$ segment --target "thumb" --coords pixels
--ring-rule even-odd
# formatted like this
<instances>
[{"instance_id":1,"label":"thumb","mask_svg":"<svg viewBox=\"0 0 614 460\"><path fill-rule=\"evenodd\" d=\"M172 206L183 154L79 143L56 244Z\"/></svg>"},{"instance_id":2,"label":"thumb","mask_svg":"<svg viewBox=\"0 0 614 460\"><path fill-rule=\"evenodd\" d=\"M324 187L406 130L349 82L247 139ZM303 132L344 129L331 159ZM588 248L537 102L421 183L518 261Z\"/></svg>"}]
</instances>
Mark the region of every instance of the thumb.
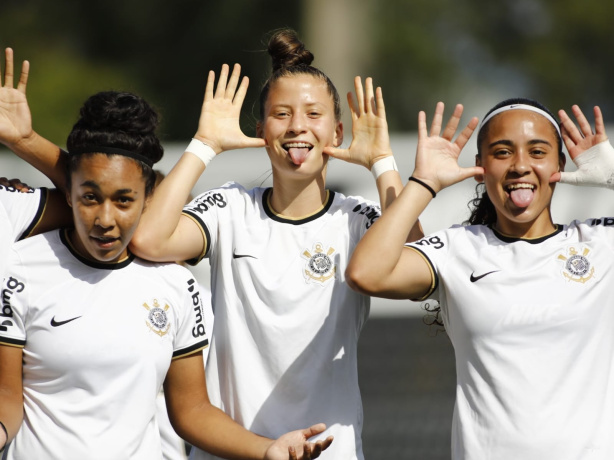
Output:
<instances>
[{"instance_id":1,"label":"thumb","mask_svg":"<svg viewBox=\"0 0 614 460\"><path fill-rule=\"evenodd\" d=\"M241 143L243 148L261 148L266 146L266 142L263 138L251 137L244 137L243 141Z\"/></svg>"},{"instance_id":2,"label":"thumb","mask_svg":"<svg viewBox=\"0 0 614 460\"><path fill-rule=\"evenodd\" d=\"M549 183L555 183L561 181L561 174L560 172L557 172L553 173L549 180Z\"/></svg>"},{"instance_id":3,"label":"thumb","mask_svg":"<svg viewBox=\"0 0 614 460\"><path fill-rule=\"evenodd\" d=\"M338 148L330 146L326 146L328 147L324 147L323 152L324 153L334 158L335 158L346 161L350 158L349 150L347 149Z\"/></svg>"},{"instance_id":4,"label":"thumb","mask_svg":"<svg viewBox=\"0 0 614 460\"><path fill-rule=\"evenodd\" d=\"M326 430L326 425L323 423L320 423L313 425L306 429L302 430L302 432L306 439L319 434Z\"/></svg>"},{"instance_id":5,"label":"thumb","mask_svg":"<svg viewBox=\"0 0 614 460\"><path fill-rule=\"evenodd\" d=\"M575 171L571 172L564 172L554 173L551 179L551 183L553 178L558 174L559 176L559 183L575 184L578 182L579 176L579 171Z\"/></svg>"}]
</instances>

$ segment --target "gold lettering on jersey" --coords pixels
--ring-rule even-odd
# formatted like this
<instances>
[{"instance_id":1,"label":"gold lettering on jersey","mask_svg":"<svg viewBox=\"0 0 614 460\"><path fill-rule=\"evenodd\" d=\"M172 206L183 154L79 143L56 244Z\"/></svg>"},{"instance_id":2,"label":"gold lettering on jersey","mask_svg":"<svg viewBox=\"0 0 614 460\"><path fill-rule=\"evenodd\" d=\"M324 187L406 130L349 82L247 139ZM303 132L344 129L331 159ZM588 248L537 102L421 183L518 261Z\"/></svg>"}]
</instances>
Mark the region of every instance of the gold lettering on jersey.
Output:
<instances>
[{"instance_id":1,"label":"gold lettering on jersey","mask_svg":"<svg viewBox=\"0 0 614 460\"><path fill-rule=\"evenodd\" d=\"M322 243L316 243L312 249L312 251L306 250L301 254L307 261L304 271L304 275L307 282L315 281L323 285L327 281L335 276L336 272L336 267L331 256L335 253L335 249L330 247L325 251Z\"/></svg>"},{"instance_id":2,"label":"gold lettering on jersey","mask_svg":"<svg viewBox=\"0 0 614 460\"><path fill-rule=\"evenodd\" d=\"M592 266L587 256L590 253L590 249L586 248L579 250L571 246L568 250L566 255L560 254L557 258L564 263L562 274L567 280L577 282L584 284L592 278L595 270Z\"/></svg>"},{"instance_id":3,"label":"gold lettering on jersey","mask_svg":"<svg viewBox=\"0 0 614 460\"><path fill-rule=\"evenodd\" d=\"M148 311L146 323L150 330L161 337L167 334L170 329L170 324L167 313L170 307L165 304L164 308L161 308L157 299L154 299L152 308L147 303L143 303L143 305Z\"/></svg>"}]
</instances>

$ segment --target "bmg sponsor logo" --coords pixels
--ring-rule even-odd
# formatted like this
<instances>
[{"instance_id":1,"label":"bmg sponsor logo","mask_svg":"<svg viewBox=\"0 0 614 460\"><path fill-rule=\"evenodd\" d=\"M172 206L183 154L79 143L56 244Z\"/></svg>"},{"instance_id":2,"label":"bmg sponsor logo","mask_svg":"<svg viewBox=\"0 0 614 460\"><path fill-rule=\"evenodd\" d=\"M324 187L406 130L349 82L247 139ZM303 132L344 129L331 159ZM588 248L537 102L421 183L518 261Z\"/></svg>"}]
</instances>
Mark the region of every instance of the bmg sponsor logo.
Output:
<instances>
[{"instance_id":1,"label":"bmg sponsor logo","mask_svg":"<svg viewBox=\"0 0 614 460\"><path fill-rule=\"evenodd\" d=\"M196 283L194 279L190 279L188 282L188 292L190 292L192 300L193 311L195 316L195 325L192 330L192 335L196 338L201 337L206 335L204 322L203 309L201 298Z\"/></svg>"},{"instance_id":2,"label":"bmg sponsor logo","mask_svg":"<svg viewBox=\"0 0 614 460\"><path fill-rule=\"evenodd\" d=\"M14 295L21 292L25 289L25 284L13 277L8 277L5 281L4 287L1 293L2 307L0 314L0 331L7 331L9 326L13 326L13 322L7 318L12 318L14 316L13 309L11 305L11 300Z\"/></svg>"}]
</instances>

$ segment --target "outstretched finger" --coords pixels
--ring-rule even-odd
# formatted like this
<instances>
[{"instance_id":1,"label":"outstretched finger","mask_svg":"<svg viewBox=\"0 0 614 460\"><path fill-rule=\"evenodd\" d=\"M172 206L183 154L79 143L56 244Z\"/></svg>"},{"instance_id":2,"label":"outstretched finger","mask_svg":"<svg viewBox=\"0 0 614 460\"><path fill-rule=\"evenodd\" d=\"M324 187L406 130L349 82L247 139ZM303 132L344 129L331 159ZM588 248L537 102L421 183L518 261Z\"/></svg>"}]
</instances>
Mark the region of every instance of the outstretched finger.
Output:
<instances>
[{"instance_id":1,"label":"outstretched finger","mask_svg":"<svg viewBox=\"0 0 614 460\"><path fill-rule=\"evenodd\" d=\"M607 139L607 135L605 131L605 127L603 119L602 113L599 106L595 106L593 110L595 122L595 131L596 135L601 136L605 136Z\"/></svg>"},{"instance_id":2,"label":"outstretched finger","mask_svg":"<svg viewBox=\"0 0 614 460\"><path fill-rule=\"evenodd\" d=\"M375 105L373 85L373 81L371 77L368 77L365 81L365 113L375 113Z\"/></svg>"},{"instance_id":3,"label":"outstretched finger","mask_svg":"<svg viewBox=\"0 0 614 460\"><path fill-rule=\"evenodd\" d=\"M456 139L455 143L461 151L462 150L472 135L478 125L478 117L473 117L466 126L461 132Z\"/></svg>"},{"instance_id":4,"label":"outstretched finger","mask_svg":"<svg viewBox=\"0 0 614 460\"><path fill-rule=\"evenodd\" d=\"M463 107L461 104L457 104L441 136L443 138L450 141L453 137L458 127L459 122L463 112Z\"/></svg>"},{"instance_id":5,"label":"outstretched finger","mask_svg":"<svg viewBox=\"0 0 614 460\"><path fill-rule=\"evenodd\" d=\"M306 439L319 434L326 430L326 426L324 423L320 423L313 425L306 429L302 430L302 432Z\"/></svg>"},{"instance_id":6,"label":"outstretched finger","mask_svg":"<svg viewBox=\"0 0 614 460\"><path fill-rule=\"evenodd\" d=\"M363 89L362 81L360 76L356 76L354 80L354 85L356 96L358 108L357 114L360 115L365 113L365 97Z\"/></svg>"},{"instance_id":7,"label":"outstretched finger","mask_svg":"<svg viewBox=\"0 0 614 460\"><path fill-rule=\"evenodd\" d=\"M297 460L297 456L295 448L292 446L290 446L289 449L289 460Z\"/></svg>"},{"instance_id":8,"label":"outstretched finger","mask_svg":"<svg viewBox=\"0 0 614 460\"><path fill-rule=\"evenodd\" d=\"M231 75L225 90L225 97L228 99L233 100L239 81L241 69L240 64L236 63L233 68Z\"/></svg>"},{"instance_id":9,"label":"outstretched finger","mask_svg":"<svg viewBox=\"0 0 614 460\"><path fill-rule=\"evenodd\" d=\"M381 87L377 87L375 93L375 98L377 115L381 118L386 119L385 105L384 102L383 93Z\"/></svg>"},{"instance_id":10,"label":"outstretched finger","mask_svg":"<svg viewBox=\"0 0 614 460\"><path fill-rule=\"evenodd\" d=\"M418 139L420 140L425 138L428 137L427 131L426 114L424 111L420 111L418 115Z\"/></svg>"},{"instance_id":11,"label":"outstretched finger","mask_svg":"<svg viewBox=\"0 0 614 460\"><path fill-rule=\"evenodd\" d=\"M25 60L22 64L22 68L20 78L18 84L17 89L24 94L26 93L27 81L28 81L29 69L30 65L29 61Z\"/></svg>"},{"instance_id":12,"label":"outstretched finger","mask_svg":"<svg viewBox=\"0 0 614 460\"><path fill-rule=\"evenodd\" d=\"M585 137L591 135L592 135L592 130L591 126L589 122L577 104L572 106L572 111L577 121L584 138Z\"/></svg>"},{"instance_id":13,"label":"outstretched finger","mask_svg":"<svg viewBox=\"0 0 614 460\"><path fill-rule=\"evenodd\" d=\"M358 117L358 110L357 104L354 99L354 96L352 92L348 92L347 95L347 99L350 110L351 116L353 121L357 119Z\"/></svg>"},{"instance_id":14,"label":"outstretched finger","mask_svg":"<svg viewBox=\"0 0 614 460\"><path fill-rule=\"evenodd\" d=\"M562 138L565 145L569 153L570 152L571 152L574 147L576 146L577 142L573 140L569 133L569 132L565 125L563 125L563 129L561 131ZM574 127L575 129L575 125L573 125ZM579 132L578 135L579 137Z\"/></svg>"},{"instance_id":15,"label":"outstretched finger","mask_svg":"<svg viewBox=\"0 0 614 460\"><path fill-rule=\"evenodd\" d=\"M234 96L233 103L235 105L241 107L245 98L249 84L249 78L245 75L241 80L241 85L240 83L239 87Z\"/></svg>"},{"instance_id":16,"label":"outstretched finger","mask_svg":"<svg viewBox=\"0 0 614 460\"><path fill-rule=\"evenodd\" d=\"M14 79L13 52L14 51L10 48L5 48L5 67L4 82L4 86L12 88L13 87Z\"/></svg>"},{"instance_id":17,"label":"outstretched finger","mask_svg":"<svg viewBox=\"0 0 614 460\"><path fill-rule=\"evenodd\" d=\"M436 106L435 113L433 117L433 120L431 125L430 136L439 136L441 130L444 108L444 102L438 102Z\"/></svg>"},{"instance_id":18,"label":"outstretched finger","mask_svg":"<svg viewBox=\"0 0 614 460\"><path fill-rule=\"evenodd\" d=\"M225 94L228 79L229 67L227 64L223 64L221 69L220 74L215 93L215 98L223 98Z\"/></svg>"},{"instance_id":19,"label":"outstretched finger","mask_svg":"<svg viewBox=\"0 0 614 460\"><path fill-rule=\"evenodd\" d=\"M210 70L208 74L205 90L205 95L204 100L207 101L213 99L214 95L213 93L215 82L215 72L211 70Z\"/></svg>"}]
</instances>

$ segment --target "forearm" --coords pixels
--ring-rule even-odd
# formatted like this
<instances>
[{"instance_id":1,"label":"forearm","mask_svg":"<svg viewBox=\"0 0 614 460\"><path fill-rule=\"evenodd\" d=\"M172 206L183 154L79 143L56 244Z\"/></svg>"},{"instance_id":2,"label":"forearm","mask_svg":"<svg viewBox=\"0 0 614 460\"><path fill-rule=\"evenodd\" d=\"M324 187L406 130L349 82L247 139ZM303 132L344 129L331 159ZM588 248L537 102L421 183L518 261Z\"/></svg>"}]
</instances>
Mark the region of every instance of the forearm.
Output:
<instances>
[{"instance_id":1,"label":"forearm","mask_svg":"<svg viewBox=\"0 0 614 460\"><path fill-rule=\"evenodd\" d=\"M192 190L200 176L205 169L203 162L191 153L184 153L175 166L156 188L142 216L138 227L131 241L131 249L135 254L148 259L158 260L169 252L167 248L174 237L178 238L177 230L183 207L189 199Z\"/></svg>"},{"instance_id":2,"label":"forearm","mask_svg":"<svg viewBox=\"0 0 614 460\"><path fill-rule=\"evenodd\" d=\"M400 194L403 190L403 186L400 175L397 170L391 170L382 174L376 179L376 183L380 200L382 211L385 211ZM404 242L411 242L422 238L424 235L420 222L416 218L416 221L409 232Z\"/></svg>"},{"instance_id":3,"label":"forearm","mask_svg":"<svg viewBox=\"0 0 614 460\"><path fill-rule=\"evenodd\" d=\"M409 181L397 198L392 202L375 223L365 234L357 246L351 258L346 271L346 276L349 286L361 292L371 295L386 293L394 283L394 277L400 261L408 235L418 224L418 218L432 199L430 192L420 185ZM391 291L387 296L396 297Z\"/></svg>"},{"instance_id":4,"label":"forearm","mask_svg":"<svg viewBox=\"0 0 614 460\"><path fill-rule=\"evenodd\" d=\"M19 430L23 420L23 397L22 374L22 353L21 349L4 345L0 345L0 420L6 428L8 436L7 441L4 431L0 429L0 450L7 443L11 441Z\"/></svg>"},{"instance_id":5,"label":"forearm","mask_svg":"<svg viewBox=\"0 0 614 460\"><path fill-rule=\"evenodd\" d=\"M66 182L65 178L66 170L66 153L62 151L59 147L41 136L33 130L30 135L19 140L13 143L6 143L5 145L21 158L26 161L40 171L51 180L54 185L62 191L66 191Z\"/></svg>"},{"instance_id":6,"label":"forearm","mask_svg":"<svg viewBox=\"0 0 614 460\"><path fill-rule=\"evenodd\" d=\"M181 437L194 446L220 457L224 458L242 460L261 460L265 458L266 451L273 444L273 440L259 436L242 427L221 410L208 403L186 410L181 416L181 423L172 419L174 428Z\"/></svg>"}]
</instances>

